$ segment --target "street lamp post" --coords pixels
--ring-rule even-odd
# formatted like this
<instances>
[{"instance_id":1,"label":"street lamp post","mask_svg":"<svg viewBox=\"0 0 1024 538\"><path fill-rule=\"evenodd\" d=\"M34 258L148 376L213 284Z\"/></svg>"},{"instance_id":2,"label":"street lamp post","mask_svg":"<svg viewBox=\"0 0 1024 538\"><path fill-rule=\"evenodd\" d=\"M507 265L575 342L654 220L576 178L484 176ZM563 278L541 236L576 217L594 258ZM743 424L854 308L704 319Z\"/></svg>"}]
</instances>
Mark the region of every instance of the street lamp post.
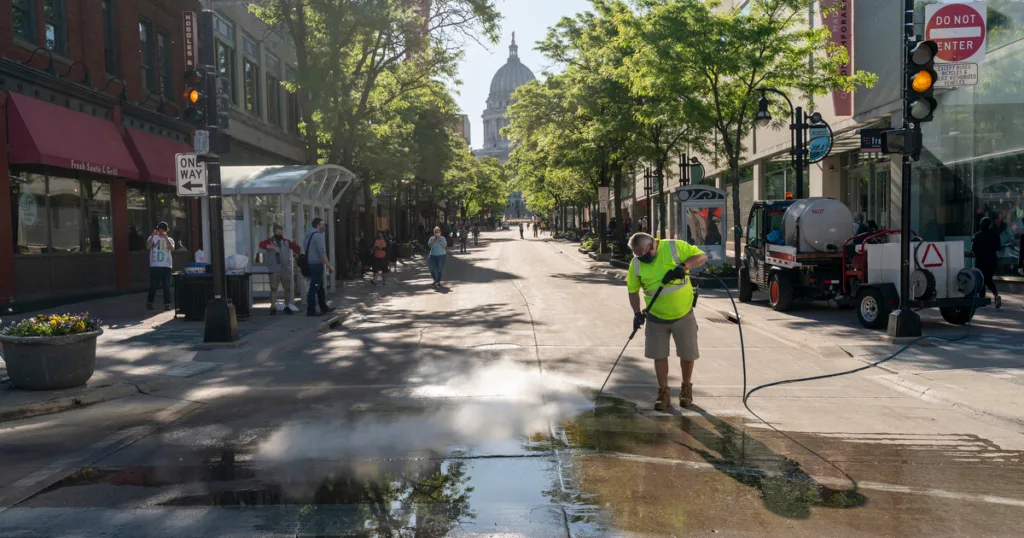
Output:
<instances>
[{"instance_id":1,"label":"street lamp post","mask_svg":"<svg viewBox=\"0 0 1024 538\"><path fill-rule=\"evenodd\" d=\"M766 92L776 93L784 98L790 109L791 151L791 162L796 172L796 180L795 199L804 199L803 185L804 167L807 161L806 149L809 126L808 122L810 118L800 106L794 107L791 101L785 93L777 89L763 87L758 89L761 93L758 112L755 117L757 124L761 127L765 127L771 122L772 118L768 109L768 100L766 96Z\"/></svg>"},{"instance_id":2,"label":"street lamp post","mask_svg":"<svg viewBox=\"0 0 1024 538\"><path fill-rule=\"evenodd\" d=\"M702 183L704 176L704 169L703 165L696 156L688 157L687 153L680 153L679 158L679 164L680 174L679 181L681 186L688 186L695 180ZM700 178L696 178L692 177L691 173L695 168L700 171Z\"/></svg>"}]
</instances>

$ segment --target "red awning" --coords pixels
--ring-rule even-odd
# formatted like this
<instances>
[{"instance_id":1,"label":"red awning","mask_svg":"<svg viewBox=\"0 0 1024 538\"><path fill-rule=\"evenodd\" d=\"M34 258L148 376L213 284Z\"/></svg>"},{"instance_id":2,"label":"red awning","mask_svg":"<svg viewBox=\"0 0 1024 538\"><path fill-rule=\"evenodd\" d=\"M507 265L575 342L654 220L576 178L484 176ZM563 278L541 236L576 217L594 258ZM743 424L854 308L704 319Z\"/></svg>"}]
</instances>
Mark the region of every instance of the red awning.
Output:
<instances>
[{"instance_id":1,"label":"red awning","mask_svg":"<svg viewBox=\"0 0 1024 538\"><path fill-rule=\"evenodd\" d=\"M69 109L16 93L8 93L8 119L10 150L10 163L15 164L39 164L74 170L78 170L130 179L138 179L139 172L115 125L109 120L73 111Z\"/></svg>"},{"instance_id":2,"label":"red awning","mask_svg":"<svg viewBox=\"0 0 1024 538\"><path fill-rule=\"evenodd\" d=\"M193 148L184 143L131 128L126 128L126 140L127 146L140 171L139 178L144 181L170 185L175 185L175 155L179 153L193 153Z\"/></svg>"}]
</instances>

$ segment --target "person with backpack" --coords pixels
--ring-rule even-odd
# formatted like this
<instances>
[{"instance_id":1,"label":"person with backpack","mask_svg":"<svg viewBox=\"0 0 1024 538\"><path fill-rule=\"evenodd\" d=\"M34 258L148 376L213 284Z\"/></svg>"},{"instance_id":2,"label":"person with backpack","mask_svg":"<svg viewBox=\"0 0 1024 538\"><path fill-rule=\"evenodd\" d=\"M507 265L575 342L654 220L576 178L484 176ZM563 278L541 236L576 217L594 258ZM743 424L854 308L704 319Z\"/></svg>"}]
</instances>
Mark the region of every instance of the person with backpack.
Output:
<instances>
[{"instance_id":1,"label":"person with backpack","mask_svg":"<svg viewBox=\"0 0 1024 538\"><path fill-rule=\"evenodd\" d=\"M334 311L326 302L326 293L324 287L325 272L329 274L334 274L335 270L329 260L326 251L323 220L318 217L312 220L310 228L306 231L304 243L305 247L305 255L303 262L307 269L304 273L309 277L309 287L307 295L307 316L316 317ZM315 310L318 303L321 311Z\"/></svg>"},{"instance_id":2,"label":"person with backpack","mask_svg":"<svg viewBox=\"0 0 1024 538\"><path fill-rule=\"evenodd\" d=\"M150 283L147 299L147 309L152 311L157 288L162 288L163 294L164 308L168 311L172 310L171 295L171 281L173 260L172 253L175 247L175 241L167 235L169 227L166 222L160 222L146 242L146 247L149 251Z\"/></svg>"}]
</instances>

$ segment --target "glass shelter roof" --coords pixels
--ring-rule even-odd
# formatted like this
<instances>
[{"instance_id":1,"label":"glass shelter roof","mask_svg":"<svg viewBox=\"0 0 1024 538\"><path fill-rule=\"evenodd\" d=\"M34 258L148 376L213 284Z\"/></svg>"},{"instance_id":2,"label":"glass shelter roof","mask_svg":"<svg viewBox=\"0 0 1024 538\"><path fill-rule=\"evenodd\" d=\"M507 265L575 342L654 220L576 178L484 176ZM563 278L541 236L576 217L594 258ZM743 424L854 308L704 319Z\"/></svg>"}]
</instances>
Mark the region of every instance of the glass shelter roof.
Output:
<instances>
[{"instance_id":1,"label":"glass shelter roof","mask_svg":"<svg viewBox=\"0 0 1024 538\"><path fill-rule=\"evenodd\" d=\"M321 205L334 205L355 179L355 175L345 168L337 165L277 165L275 166L227 166L221 168L221 180L223 195L228 196L282 194L294 194L313 201Z\"/></svg>"}]
</instances>

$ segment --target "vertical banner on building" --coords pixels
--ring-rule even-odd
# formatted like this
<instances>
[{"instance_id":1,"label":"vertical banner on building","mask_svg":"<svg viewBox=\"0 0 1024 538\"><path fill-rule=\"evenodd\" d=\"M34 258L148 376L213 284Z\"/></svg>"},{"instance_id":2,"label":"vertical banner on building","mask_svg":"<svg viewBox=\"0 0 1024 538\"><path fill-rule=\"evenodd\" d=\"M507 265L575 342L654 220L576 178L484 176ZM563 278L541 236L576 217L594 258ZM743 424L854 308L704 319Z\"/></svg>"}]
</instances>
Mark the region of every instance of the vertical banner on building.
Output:
<instances>
[{"instance_id":1,"label":"vertical banner on building","mask_svg":"<svg viewBox=\"0 0 1024 538\"><path fill-rule=\"evenodd\" d=\"M186 70L196 68L197 20L197 13L190 11L185 11L183 14L183 27L184 61Z\"/></svg>"},{"instance_id":2,"label":"vertical banner on building","mask_svg":"<svg viewBox=\"0 0 1024 538\"><path fill-rule=\"evenodd\" d=\"M847 76L853 73L853 39L852 0L820 0L823 23L831 32L830 43L845 48L848 56L848 62L840 67L840 75ZM853 116L853 92L837 91L832 91L832 98L836 116Z\"/></svg>"}]
</instances>

